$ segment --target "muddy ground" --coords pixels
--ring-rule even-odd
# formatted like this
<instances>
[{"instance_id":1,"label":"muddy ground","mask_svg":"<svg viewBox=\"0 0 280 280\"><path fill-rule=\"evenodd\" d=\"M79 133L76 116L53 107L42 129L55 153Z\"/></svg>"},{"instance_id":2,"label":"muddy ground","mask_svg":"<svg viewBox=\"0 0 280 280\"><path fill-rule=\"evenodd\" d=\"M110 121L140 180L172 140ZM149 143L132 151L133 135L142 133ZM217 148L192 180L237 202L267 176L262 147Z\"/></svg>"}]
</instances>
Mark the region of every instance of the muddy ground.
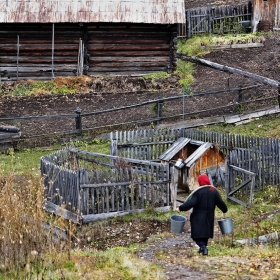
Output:
<instances>
[{"instance_id":1,"label":"muddy ground","mask_svg":"<svg viewBox=\"0 0 280 280\"><path fill-rule=\"evenodd\" d=\"M83 114L140 104L144 102L175 96L182 96L183 92L187 97L183 100L176 100L164 102L162 115L167 118L162 120L161 124L185 120L221 115L237 114L241 112L238 104L238 92L227 92L196 97L195 95L203 93L242 87L252 86L260 83L239 75L226 73L196 63L195 82L190 86L191 94L184 93L179 83L179 78L176 73L165 79L146 79L131 76L66 78L56 77L54 82L61 86L66 84L74 87L77 94L40 94L33 96L20 97L7 95L10 91L19 86L19 84L2 85L0 96L0 118L7 118L39 116L45 115L52 116L59 115L70 116L62 118L38 119L0 123L4 125L13 124L21 129L22 139L29 136L42 135L46 136L76 129L75 118L75 109L80 108ZM278 80L280 69L280 56L278 51L280 44L280 35L276 32L269 36L265 36L264 47L237 49L229 49L209 53L203 57L207 60L253 73L272 79ZM157 112L155 107L151 103L147 105L124 110L83 117L82 126L84 131L94 131L98 133L113 130L127 130L142 127L152 127L156 124ZM262 85L255 89L244 91L242 98L246 102L242 108L242 112L263 108L277 104L277 89L267 85ZM46 142L47 137L42 137L42 143L36 142L35 146L47 146L53 142ZM56 141L55 137L51 137Z\"/></svg>"},{"instance_id":2,"label":"muddy ground","mask_svg":"<svg viewBox=\"0 0 280 280\"><path fill-rule=\"evenodd\" d=\"M101 250L118 246L127 246L134 243L146 244L141 251L137 253L138 257L157 264L163 267L166 275L166 279L172 280L179 279L214 279L215 273L206 272L206 271L185 263L185 259L193 259L194 261L200 258L207 258L200 256L197 252L198 248L190 237L190 231L189 218L187 221L182 234L171 233L171 229L170 222L164 222L156 220L144 221L137 220L127 223L121 222L117 220L97 226L85 226L81 229L77 229L77 233L76 237L80 241L75 243L78 248L83 249L94 249ZM188 213L183 215L190 217ZM216 235L219 236L219 231Z\"/></svg>"}]
</instances>

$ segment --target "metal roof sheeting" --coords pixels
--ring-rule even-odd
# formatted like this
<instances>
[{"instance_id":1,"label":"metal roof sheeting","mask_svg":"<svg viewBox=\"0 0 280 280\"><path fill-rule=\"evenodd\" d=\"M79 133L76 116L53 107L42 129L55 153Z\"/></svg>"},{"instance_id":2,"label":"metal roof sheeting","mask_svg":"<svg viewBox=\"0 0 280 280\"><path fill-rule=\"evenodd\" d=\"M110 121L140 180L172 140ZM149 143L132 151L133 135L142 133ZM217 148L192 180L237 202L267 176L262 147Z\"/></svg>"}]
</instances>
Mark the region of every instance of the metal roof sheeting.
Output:
<instances>
[{"instance_id":1,"label":"metal roof sheeting","mask_svg":"<svg viewBox=\"0 0 280 280\"><path fill-rule=\"evenodd\" d=\"M51 23L74 22L110 22L151 23L164 24L185 23L185 7L184 0L109 0L0 0L0 23Z\"/></svg>"}]
</instances>

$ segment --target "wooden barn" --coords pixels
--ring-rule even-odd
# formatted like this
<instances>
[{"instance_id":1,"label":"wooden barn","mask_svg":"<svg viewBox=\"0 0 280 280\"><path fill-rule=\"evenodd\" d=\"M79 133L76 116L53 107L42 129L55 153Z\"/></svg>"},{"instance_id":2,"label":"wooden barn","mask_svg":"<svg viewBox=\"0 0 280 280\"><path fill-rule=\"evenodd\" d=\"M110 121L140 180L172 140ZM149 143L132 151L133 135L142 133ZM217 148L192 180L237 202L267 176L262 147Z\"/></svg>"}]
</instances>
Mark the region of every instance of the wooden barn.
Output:
<instances>
[{"instance_id":1,"label":"wooden barn","mask_svg":"<svg viewBox=\"0 0 280 280\"><path fill-rule=\"evenodd\" d=\"M169 162L173 168L171 182L173 185L177 184L178 189L182 189L188 192L198 187L197 177L201 174L206 173L215 186L220 183L225 170L226 160L226 155L213 144L208 142L199 141L181 137L170 146L159 158L163 164Z\"/></svg>"},{"instance_id":2,"label":"wooden barn","mask_svg":"<svg viewBox=\"0 0 280 280\"><path fill-rule=\"evenodd\" d=\"M253 2L253 6L252 31L254 32L258 30L264 31L268 31L272 29L276 30L280 28L280 1L276 0L254 0Z\"/></svg>"},{"instance_id":3,"label":"wooden barn","mask_svg":"<svg viewBox=\"0 0 280 280\"><path fill-rule=\"evenodd\" d=\"M172 72L175 66L175 40L185 23L185 7L184 0L102 0L45 0L6 0L0 2L0 81L13 81L23 79L37 79L47 80L57 76L94 75L104 74L109 75L140 75L157 71L163 71Z\"/></svg>"}]
</instances>

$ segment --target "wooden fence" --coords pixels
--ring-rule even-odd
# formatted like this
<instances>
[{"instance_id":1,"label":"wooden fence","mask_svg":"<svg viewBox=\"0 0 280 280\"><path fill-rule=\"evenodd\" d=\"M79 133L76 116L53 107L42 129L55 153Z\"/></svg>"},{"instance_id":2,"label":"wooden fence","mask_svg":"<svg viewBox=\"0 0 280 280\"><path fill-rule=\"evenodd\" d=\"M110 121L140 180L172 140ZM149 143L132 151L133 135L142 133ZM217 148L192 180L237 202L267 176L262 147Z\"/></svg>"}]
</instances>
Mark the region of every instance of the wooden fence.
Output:
<instances>
[{"instance_id":1,"label":"wooden fence","mask_svg":"<svg viewBox=\"0 0 280 280\"><path fill-rule=\"evenodd\" d=\"M204 33L216 33L220 34L231 33L239 33L242 31L246 31L246 29L250 29L251 24L252 12L252 4L250 0L247 5L228 6L210 7L206 7L190 9L186 9L186 16L187 36L189 39L192 35L196 35Z\"/></svg>"},{"instance_id":2,"label":"wooden fence","mask_svg":"<svg viewBox=\"0 0 280 280\"><path fill-rule=\"evenodd\" d=\"M39 138L43 136L45 141L49 135L51 137L56 137L92 131L103 128L112 130L113 129L132 127L142 125L158 124L164 121L185 119L193 117L204 117L218 115L222 109L224 113L236 110L236 112L250 104L254 104L258 109L262 101L273 101L277 99L277 96L266 97L259 89L260 85L252 85L252 86L232 88L222 90L189 94L183 93L179 95L155 99L132 105L116 108L110 108L106 110L83 113L80 108L76 108L75 112L68 114L54 115L28 116L8 118L0 118L0 122L4 124L14 124L21 129L21 140L26 139L30 141L30 137ZM219 100L224 100L225 104L221 104L217 107L213 107L209 102L205 101L203 110L197 111L191 110L193 102L197 103L206 98L210 98L214 96L220 97ZM137 114L137 110L142 106L141 110L146 110L147 118L139 120ZM52 124L53 130L49 131L49 125L45 126L41 125L41 121L47 121ZM125 112L130 110L136 111L133 118L130 113L127 119ZM178 101L182 104L182 108L174 110L174 106L178 105ZM109 125L104 124L104 118L112 120ZM151 105L157 108L157 112L151 112ZM121 114L122 123L118 122L119 118L117 114ZM39 141L35 145L40 146ZM48 128L44 131L44 127ZM227 93L227 98L224 97ZM39 131L41 133L35 134Z\"/></svg>"},{"instance_id":3,"label":"wooden fence","mask_svg":"<svg viewBox=\"0 0 280 280\"><path fill-rule=\"evenodd\" d=\"M76 223L87 223L97 220L138 211L142 211L149 207L158 210L168 210L170 205L169 172L168 165L154 162L123 158L88 152L72 148L68 148L41 158L41 172L44 184L45 208L48 211L72 220Z\"/></svg>"},{"instance_id":4,"label":"wooden fence","mask_svg":"<svg viewBox=\"0 0 280 280\"><path fill-rule=\"evenodd\" d=\"M45 210L72 220L77 223L86 223L101 219L145 210L149 206L157 210L168 210L172 203L171 198L169 165L156 162L159 155L163 152L179 137L185 137L200 141L211 142L227 154L226 189L228 197L232 200L247 206L248 204L240 200L240 192L242 198L248 196L251 204L253 199L253 192L255 188L260 189L267 185L279 185L280 179L279 139L275 139L243 136L230 134L223 134L186 129L174 130L173 129L159 130L124 131L111 133L111 153L119 156L101 154L70 148L65 149L41 158L41 172L44 184Z\"/></svg>"},{"instance_id":5,"label":"wooden fence","mask_svg":"<svg viewBox=\"0 0 280 280\"><path fill-rule=\"evenodd\" d=\"M274 185L279 184L280 178L279 139L231 134L224 134L213 132L207 132L191 129L183 129L173 129L124 131L113 132L110 134L111 142L111 153L116 155L156 161L161 154L176 140L180 137L185 137L195 140L213 143L228 156L228 165L233 165L239 168L256 173L256 187L259 188L269 185ZM228 178L229 182L228 192L231 192L232 190L239 181L240 173L232 171ZM240 181L244 181L244 174Z\"/></svg>"}]
</instances>

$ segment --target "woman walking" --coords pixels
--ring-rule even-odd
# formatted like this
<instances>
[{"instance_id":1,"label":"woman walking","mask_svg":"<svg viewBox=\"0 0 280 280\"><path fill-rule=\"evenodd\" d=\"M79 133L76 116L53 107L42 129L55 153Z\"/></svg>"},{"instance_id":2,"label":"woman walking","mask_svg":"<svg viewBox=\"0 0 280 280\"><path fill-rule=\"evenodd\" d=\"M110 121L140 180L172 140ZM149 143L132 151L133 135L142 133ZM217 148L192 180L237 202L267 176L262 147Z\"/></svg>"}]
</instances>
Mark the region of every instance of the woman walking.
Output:
<instances>
[{"instance_id":1,"label":"woman walking","mask_svg":"<svg viewBox=\"0 0 280 280\"><path fill-rule=\"evenodd\" d=\"M177 209L178 212L183 211L187 211L193 208L192 212L190 216L191 230L191 237L196 243L200 248L198 252L204 255L208 255L208 249L207 247L209 238L213 238L214 226L214 215L216 206L225 214L228 210L228 209L225 203L222 199L217 189L211 185L209 178L206 174L202 174L198 176L199 189L198 189L189 196L187 200L181 205Z\"/></svg>"}]
</instances>

